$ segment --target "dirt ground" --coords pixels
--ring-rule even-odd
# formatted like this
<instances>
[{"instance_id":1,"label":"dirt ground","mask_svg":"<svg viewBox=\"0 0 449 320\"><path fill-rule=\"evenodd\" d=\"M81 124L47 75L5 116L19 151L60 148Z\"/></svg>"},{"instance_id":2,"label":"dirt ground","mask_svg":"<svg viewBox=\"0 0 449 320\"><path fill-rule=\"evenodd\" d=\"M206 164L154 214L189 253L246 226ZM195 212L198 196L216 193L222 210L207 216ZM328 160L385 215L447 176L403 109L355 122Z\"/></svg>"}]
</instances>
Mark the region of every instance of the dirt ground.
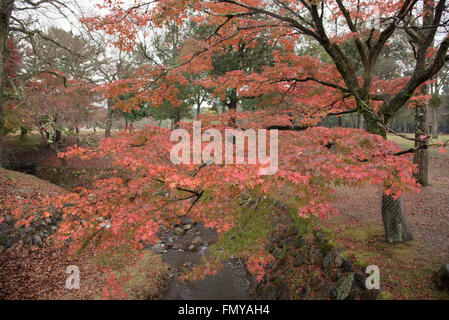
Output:
<instances>
[{"instance_id":1,"label":"dirt ground","mask_svg":"<svg viewBox=\"0 0 449 320\"><path fill-rule=\"evenodd\" d=\"M410 193L405 195L403 199L404 211L410 227L415 237L415 241L405 244L387 244L385 240L381 216L381 188L373 186L369 186L355 190L347 188L340 188L337 192L337 200L334 204L340 215L324 223L336 241L340 242L346 250L348 255L353 255L362 265L375 264L380 267L383 288L388 293L387 297L397 299L449 299L448 294L437 291L432 281L432 273L437 270L442 263L448 263L449 259L449 157L440 155L432 151L430 163L430 185L424 188L418 193Z\"/></svg>"},{"instance_id":2,"label":"dirt ground","mask_svg":"<svg viewBox=\"0 0 449 320\"><path fill-rule=\"evenodd\" d=\"M43 248L24 245L20 241L15 243L8 249L0 255L0 300L22 299L27 300L56 299L98 299L103 298L103 290L106 285L106 274L100 267L99 261L103 261L104 257L95 250L93 244L88 246L83 252L75 257L69 256L69 246L57 247L45 243ZM39 200L46 196L56 196L67 192L65 189L30 175L0 168L0 219L5 219L8 214L4 209L8 203L18 198ZM120 266L121 271L129 269L136 277L131 277L128 287L131 296L135 298L142 298L138 295L143 291L146 296L157 297L160 293L162 277L167 273L167 267L158 255L147 252L145 261L149 264L137 269L134 265ZM80 290L66 290L66 279L70 275L66 273L67 266L77 266L80 271Z\"/></svg>"}]
</instances>

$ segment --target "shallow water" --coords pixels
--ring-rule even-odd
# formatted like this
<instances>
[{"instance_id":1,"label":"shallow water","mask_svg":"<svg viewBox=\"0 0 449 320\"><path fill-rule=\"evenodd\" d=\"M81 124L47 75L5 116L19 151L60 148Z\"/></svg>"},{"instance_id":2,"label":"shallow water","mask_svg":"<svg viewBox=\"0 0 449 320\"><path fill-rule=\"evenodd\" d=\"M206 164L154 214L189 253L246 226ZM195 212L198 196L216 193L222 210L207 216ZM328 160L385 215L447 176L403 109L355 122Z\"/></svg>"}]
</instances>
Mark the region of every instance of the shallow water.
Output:
<instances>
[{"instance_id":1,"label":"shallow water","mask_svg":"<svg viewBox=\"0 0 449 320\"><path fill-rule=\"evenodd\" d=\"M182 268L188 268L199 264L202 258L207 252L207 246L216 239L217 235L213 230L205 228L198 224L194 228L198 230L203 241L203 245L198 247L195 251L166 249L162 253L162 257L164 261L171 266L171 273L167 287L164 292L162 298L164 300L251 300L253 297L250 291L251 284L245 267L241 261L237 259L232 259L223 263L223 267L215 276L208 276L204 279L193 282L182 282L177 280ZM184 243L189 241L192 236L187 234L178 237L168 233L163 241L170 243Z\"/></svg>"},{"instance_id":2,"label":"shallow water","mask_svg":"<svg viewBox=\"0 0 449 320\"><path fill-rule=\"evenodd\" d=\"M169 281L169 285L165 292L164 291L163 299L168 300L251 300L253 298L250 292L250 282L246 270L236 258L225 263L224 264L222 270L216 275L212 276L208 276L204 279L191 283L186 282L184 283L179 281L176 275Z\"/></svg>"}]
</instances>

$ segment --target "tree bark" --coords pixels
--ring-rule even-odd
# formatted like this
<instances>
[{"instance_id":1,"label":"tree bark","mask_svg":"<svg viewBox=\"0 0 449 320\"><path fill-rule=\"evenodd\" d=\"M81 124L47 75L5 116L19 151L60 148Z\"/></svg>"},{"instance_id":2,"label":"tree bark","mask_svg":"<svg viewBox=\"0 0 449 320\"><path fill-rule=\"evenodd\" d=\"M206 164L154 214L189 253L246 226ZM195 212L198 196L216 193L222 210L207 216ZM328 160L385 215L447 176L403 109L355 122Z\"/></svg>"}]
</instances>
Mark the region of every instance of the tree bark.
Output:
<instances>
[{"instance_id":1,"label":"tree bark","mask_svg":"<svg viewBox=\"0 0 449 320\"><path fill-rule=\"evenodd\" d=\"M56 129L55 132L55 137L54 142L58 142L61 141L62 134L61 130Z\"/></svg>"},{"instance_id":2,"label":"tree bark","mask_svg":"<svg viewBox=\"0 0 449 320\"><path fill-rule=\"evenodd\" d=\"M111 132L113 120L113 104L114 106L112 99L107 99L107 115L105 132L105 136L106 138L111 137Z\"/></svg>"},{"instance_id":3,"label":"tree bark","mask_svg":"<svg viewBox=\"0 0 449 320\"><path fill-rule=\"evenodd\" d=\"M395 199L391 196L383 194L382 197L382 217L384 228L386 241L390 243L412 241L413 237L406 220L403 211L402 198Z\"/></svg>"},{"instance_id":4,"label":"tree bark","mask_svg":"<svg viewBox=\"0 0 449 320\"><path fill-rule=\"evenodd\" d=\"M366 125L366 130L370 133L379 135L386 139L386 130L380 126L379 127L378 121L379 123L380 119L377 119L366 113L364 113L364 118Z\"/></svg>"},{"instance_id":5,"label":"tree bark","mask_svg":"<svg viewBox=\"0 0 449 320\"><path fill-rule=\"evenodd\" d=\"M197 103L196 115L196 119L198 120L201 112L201 103Z\"/></svg>"},{"instance_id":6,"label":"tree bark","mask_svg":"<svg viewBox=\"0 0 449 320\"><path fill-rule=\"evenodd\" d=\"M237 107L238 101L236 89L232 88L228 94L227 92L227 101L226 106L228 107L229 111L233 111L233 112L237 111ZM229 125L232 127L235 127L236 121L235 117L231 117Z\"/></svg>"},{"instance_id":7,"label":"tree bark","mask_svg":"<svg viewBox=\"0 0 449 320\"><path fill-rule=\"evenodd\" d=\"M437 139L439 135L438 126L438 109L436 108L432 108L432 138Z\"/></svg>"},{"instance_id":8,"label":"tree bark","mask_svg":"<svg viewBox=\"0 0 449 320\"><path fill-rule=\"evenodd\" d=\"M413 154L413 163L417 165L418 171L414 175L418 183L419 183L423 186L428 186L428 178L429 156L427 146L427 138L423 141L415 141L415 147L422 147ZM415 106L415 139L421 139L422 135L427 137L429 135L429 131L427 119L427 107L426 103L420 103Z\"/></svg>"},{"instance_id":9,"label":"tree bark","mask_svg":"<svg viewBox=\"0 0 449 320\"><path fill-rule=\"evenodd\" d=\"M5 66L8 55L7 45L7 41L9 33L9 25L14 3L14 0L1 0L0 17L0 51L1 55L0 62L0 167L2 166L3 152L2 143L3 145L4 125L4 118L3 114L4 100L4 88L6 76Z\"/></svg>"},{"instance_id":10,"label":"tree bark","mask_svg":"<svg viewBox=\"0 0 449 320\"><path fill-rule=\"evenodd\" d=\"M179 108L175 108L175 111L173 121L173 127L174 129L179 127L179 123L181 120L181 116Z\"/></svg>"}]
</instances>

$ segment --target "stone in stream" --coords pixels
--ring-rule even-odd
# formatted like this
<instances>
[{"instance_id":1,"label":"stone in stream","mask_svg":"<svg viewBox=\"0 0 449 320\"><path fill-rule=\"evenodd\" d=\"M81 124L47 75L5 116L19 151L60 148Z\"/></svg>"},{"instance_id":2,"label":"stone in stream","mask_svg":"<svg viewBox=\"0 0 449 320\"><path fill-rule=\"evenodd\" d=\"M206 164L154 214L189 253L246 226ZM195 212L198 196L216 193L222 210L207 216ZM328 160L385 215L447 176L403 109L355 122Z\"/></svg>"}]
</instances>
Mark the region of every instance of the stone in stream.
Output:
<instances>
[{"instance_id":1,"label":"stone in stream","mask_svg":"<svg viewBox=\"0 0 449 320\"><path fill-rule=\"evenodd\" d=\"M174 230L174 232L176 235L180 235L184 234L184 229L180 227L176 227Z\"/></svg>"},{"instance_id":2,"label":"stone in stream","mask_svg":"<svg viewBox=\"0 0 449 320\"><path fill-rule=\"evenodd\" d=\"M185 232L188 234L196 234L200 232L195 228L194 229L193 227Z\"/></svg>"},{"instance_id":3,"label":"stone in stream","mask_svg":"<svg viewBox=\"0 0 449 320\"><path fill-rule=\"evenodd\" d=\"M196 246L200 244L201 242L202 244L202 238L199 236L198 236L194 238L193 239L191 243L194 246Z\"/></svg>"},{"instance_id":4,"label":"stone in stream","mask_svg":"<svg viewBox=\"0 0 449 320\"><path fill-rule=\"evenodd\" d=\"M165 248L166 247L162 244L157 244L155 245L150 247L149 249L154 252L157 253L163 253Z\"/></svg>"},{"instance_id":5,"label":"stone in stream","mask_svg":"<svg viewBox=\"0 0 449 320\"><path fill-rule=\"evenodd\" d=\"M192 225L191 224L188 224L184 225L183 229L186 231L190 230L192 227Z\"/></svg>"}]
</instances>

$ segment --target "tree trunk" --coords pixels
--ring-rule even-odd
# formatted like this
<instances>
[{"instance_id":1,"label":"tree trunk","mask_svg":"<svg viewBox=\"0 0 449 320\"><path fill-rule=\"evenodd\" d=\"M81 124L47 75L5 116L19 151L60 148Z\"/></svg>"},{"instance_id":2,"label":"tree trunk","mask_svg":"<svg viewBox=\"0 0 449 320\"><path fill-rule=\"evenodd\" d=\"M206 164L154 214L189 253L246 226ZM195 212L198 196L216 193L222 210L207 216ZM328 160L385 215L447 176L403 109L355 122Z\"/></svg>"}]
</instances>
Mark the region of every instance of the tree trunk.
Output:
<instances>
[{"instance_id":1,"label":"tree trunk","mask_svg":"<svg viewBox=\"0 0 449 320\"><path fill-rule=\"evenodd\" d=\"M402 202L402 198L395 199L391 196L383 194L382 197L382 217L384 228L386 241L390 243L400 242L404 242L413 240L413 236L410 230L404 215L403 210Z\"/></svg>"},{"instance_id":2,"label":"tree trunk","mask_svg":"<svg viewBox=\"0 0 449 320\"><path fill-rule=\"evenodd\" d=\"M58 142L61 141L62 134L61 130L56 129L55 132L55 137L54 142Z\"/></svg>"},{"instance_id":3,"label":"tree trunk","mask_svg":"<svg viewBox=\"0 0 449 320\"><path fill-rule=\"evenodd\" d=\"M414 175L418 183L419 183L423 186L428 186L428 176L429 158L427 146L427 138L423 141L415 141L415 147L422 147L422 149L417 150L413 155L413 163L417 165L418 171ZM415 139L421 139L422 135L427 137L429 135L429 131L427 119L427 105L424 103L420 103L415 106ZM423 86L423 94L426 89Z\"/></svg>"},{"instance_id":4,"label":"tree trunk","mask_svg":"<svg viewBox=\"0 0 449 320\"><path fill-rule=\"evenodd\" d=\"M198 121L201 111L201 103L197 103L196 118Z\"/></svg>"},{"instance_id":5,"label":"tree trunk","mask_svg":"<svg viewBox=\"0 0 449 320\"><path fill-rule=\"evenodd\" d=\"M113 108L113 103L112 99L107 99L107 115L105 132L105 136L106 138L111 137L111 133L113 118L113 111L112 106Z\"/></svg>"},{"instance_id":6,"label":"tree trunk","mask_svg":"<svg viewBox=\"0 0 449 320\"><path fill-rule=\"evenodd\" d=\"M47 144L48 143L48 139L47 138L46 133L42 127L40 126L38 126L38 129L41 136L41 138L44 144Z\"/></svg>"},{"instance_id":7,"label":"tree trunk","mask_svg":"<svg viewBox=\"0 0 449 320\"><path fill-rule=\"evenodd\" d=\"M3 152L2 145L3 141L4 129L4 118L3 114L4 100L4 87L6 76L5 66L8 55L7 45L7 41L9 33L9 24L14 4L14 0L1 0L0 17L0 51L1 55L0 60L0 167L2 166Z\"/></svg>"},{"instance_id":8,"label":"tree trunk","mask_svg":"<svg viewBox=\"0 0 449 320\"><path fill-rule=\"evenodd\" d=\"M386 241L390 243L397 242L413 241L413 236L409 228L403 211L402 200L401 198L395 198L390 195L385 195L383 192L382 198L381 211ZM382 119L377 119L371 116L370 112L364 112L363 114L367 128L367 131L371 133L380 135L386 139L386 130L377 123ZM367 106L367 103L363 104Z\"/></svg>"},{"instance_id":9,"label":"tree trunk","mask_svg":"<svg viewBox=\"0 0 449 320\"><path fill-rule=\"evenodd\" d=\"M175 108L175 112L173 120L173 127L174 129L179 127L179 123L181 120L181 116L179 108Z\"/></svg>"},{"instance_id":10,"label":"tree trunk","mask_svg":"<svg viewBox=\"0 0 449 320\"><path fill-rule=\"evenodd\" d=\"M238 101L237 93L235 89L231 89L231 90L227 95L227 104L226 104L230 112L231 111L237 111L237 107ZM235 117L231 117L229 125L232 127L235 127L236 121Z\"/></svg>"},{"instance_id":11,"label":"tree trunk","mask_svg":"<svg viewBox=\"0 0 449 320\"><path fill-rule=\"evenodd\" d=\"M380 126L379 125L378 123L379 121L380 120L372 117L368 114L364 114L364 117L366 125L366 130L370 133L379 135L386 139L386 130Z\"/></svg>"},{"instance_id":12,"label":"tree trunk","mask_svg":"<svg viewBox=\"0 0 449 320\"><path fill-rule=\"evenodd\" d=\"M432 138L437 139L439 135L438 126L438 109L436 108L432 108Z\"/></svg>"}]
</instances>

